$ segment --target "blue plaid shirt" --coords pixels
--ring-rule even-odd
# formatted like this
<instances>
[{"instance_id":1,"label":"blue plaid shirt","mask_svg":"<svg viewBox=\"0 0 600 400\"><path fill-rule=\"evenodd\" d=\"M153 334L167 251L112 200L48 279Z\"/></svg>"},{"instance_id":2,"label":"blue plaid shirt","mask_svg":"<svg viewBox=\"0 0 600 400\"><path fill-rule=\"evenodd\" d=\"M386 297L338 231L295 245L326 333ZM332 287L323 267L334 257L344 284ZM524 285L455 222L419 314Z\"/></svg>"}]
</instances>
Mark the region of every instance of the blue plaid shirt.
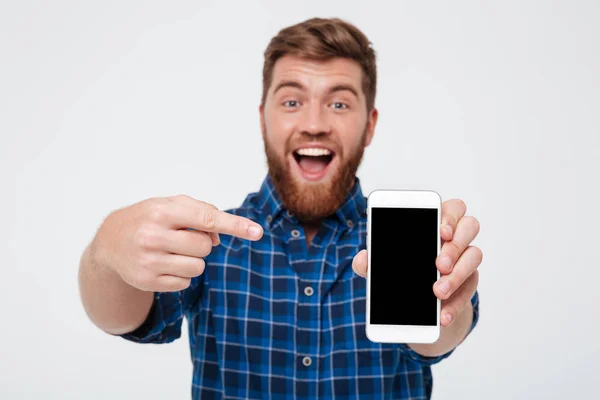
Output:
<instances>
[{"instance_id":1,"label":"blue plaid shirt","mask_svg":"<svg viewBox=\"0 0 600 400\"><path fill-rule=\"evenodd\" d=\"M264 236L255 242L221 234L221 242L206 259L205 274L192 280L190 287L180 292L156 293L149 317L136 331L121 336L129 340L144 343L168 343L180 337L183 317L187 317L193 370L192 399L298 398L373 399L429 399L432 391L431 365L450 355L452 351L439 357L423 357L404 344L380 344L369 341L365 335L366 280L354 273L351 266L353 258L359 250L366 248L366 202L357 179L345 202L334 215L324 221L321 229L308 247L303 229L294 216L286 211L268 175L258 192L249 194L241 207L227 212L249 218L264 226ZM471 299L474 306L473 330L478 318L478 293Z\"/></svg>"}]
</instances>

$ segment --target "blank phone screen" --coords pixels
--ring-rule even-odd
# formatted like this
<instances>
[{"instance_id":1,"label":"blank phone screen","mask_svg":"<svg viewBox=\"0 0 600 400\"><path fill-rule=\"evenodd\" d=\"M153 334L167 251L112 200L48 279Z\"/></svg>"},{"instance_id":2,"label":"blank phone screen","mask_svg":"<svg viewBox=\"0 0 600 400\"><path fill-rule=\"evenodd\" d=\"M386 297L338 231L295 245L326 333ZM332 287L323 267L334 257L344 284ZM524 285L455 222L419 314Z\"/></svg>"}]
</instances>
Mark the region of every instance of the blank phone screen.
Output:
<instances>
[{"instance_id":1,"label":"blank phone screen","mask_svg":"<svg viewBox=\"0 0 600 400\"><path fill-rule=\"evenodd\" d=\"M370 324L435 326L437 322L437 299L433 291L433 285L437 279L435 260L437 256L437 232L439 228L437 218L438 211L434 208L403 208L371 207L371 253Z\"/></svg>"}]
</instances>

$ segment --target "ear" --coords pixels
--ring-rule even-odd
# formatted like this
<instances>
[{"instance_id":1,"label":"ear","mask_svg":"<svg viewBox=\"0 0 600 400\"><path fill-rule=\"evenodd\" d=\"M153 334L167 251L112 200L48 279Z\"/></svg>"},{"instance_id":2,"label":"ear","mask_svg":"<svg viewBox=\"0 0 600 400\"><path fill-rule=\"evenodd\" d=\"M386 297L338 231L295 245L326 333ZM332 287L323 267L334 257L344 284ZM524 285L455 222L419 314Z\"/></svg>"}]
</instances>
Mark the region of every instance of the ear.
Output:
<instances>
[{"instance_id":1,"label":"ear","mask_svg":"<svg viewBox=\"0 0 600 400\"><path fill-rule=\"evenodd\" d=\"M264 108L262 104L259 107L260 126L261 132L263 136L265 135L265 131L264 116Z\"/></svg>"},{"instance_id":2,"label":"ear","mask_svg":"<svg viewBox=\"0 0 600 400\"><path fill-rule=\"evenodd\" d=\"M365 141L364 145L365 147L369 146L371 142L374 135L375 128L378 118L378 110L374 107L369 114L368 116L367 127L367 132L365 136Z\"/></svg>"}]
</instances>

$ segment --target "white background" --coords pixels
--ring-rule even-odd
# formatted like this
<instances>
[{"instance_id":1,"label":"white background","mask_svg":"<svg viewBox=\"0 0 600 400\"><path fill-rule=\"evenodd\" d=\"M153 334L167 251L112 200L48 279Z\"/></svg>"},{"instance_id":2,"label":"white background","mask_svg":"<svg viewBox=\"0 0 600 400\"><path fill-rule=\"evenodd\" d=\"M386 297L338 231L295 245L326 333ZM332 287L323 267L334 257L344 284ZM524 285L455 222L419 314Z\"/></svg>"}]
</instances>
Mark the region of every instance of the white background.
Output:
<instances>
[{"instance_id":1,"label":"white background","mask_svg":"<svg viewBox=\"0 0 600 400\"><path fill-rule=\"evenodd\" d=\"M470 338L448 359L434 367L434 399L527 399L590 398L597 395L600 264L597 257L600 126L600 5L597 1L399 2L198 2L153 2L3 1L0 7L0 231L0 398L7 399L189 398L191 372L187 336L169 345L139 345L103 334L88 321L78 297L77 272L80 255L105 216L113 210L149 197L184 193L226 208L239 206L249 192L257 190L267 171L258 120L263 52L270 38L281 28L313 16L345 18L365 32L378 52L379 84L376 104L381 114L376 135L359 172L365 194L377 188L434 189L445 199L460 197L468 203L468 213L481 221L481 233L475 243L484 250L480 284L481 322Z\"/></svg>"}]
</instances>

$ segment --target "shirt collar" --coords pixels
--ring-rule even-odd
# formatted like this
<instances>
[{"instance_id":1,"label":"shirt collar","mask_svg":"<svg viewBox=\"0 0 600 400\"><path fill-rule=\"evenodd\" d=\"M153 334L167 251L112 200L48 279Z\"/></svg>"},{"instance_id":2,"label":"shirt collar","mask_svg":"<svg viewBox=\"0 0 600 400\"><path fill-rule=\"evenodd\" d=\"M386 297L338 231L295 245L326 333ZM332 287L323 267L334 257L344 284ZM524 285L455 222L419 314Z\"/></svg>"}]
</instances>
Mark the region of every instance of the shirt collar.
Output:
<instances>
[{"instance_id":1,"label":"shirt collar","mask_svg":"<svg viewBox=\"0 0 600 400\"><path fill-rule=\"evenodd\" d=\"M270 227L277 219L284 208L281 200L276 190L269 174L267 176L264 180L257 194L256 200L257 207L266 219L267 225Z\"/></svg>"},{"instance_id":2,"label":"shirt collar","mask_svg":"<svg viewBox=\"0 0 600 400\"><path fill-rule=\"evenodd\" d=\"M335 215L343 225L350 229L358 224L366 214L367 203L366 199L363 195L359 178L355 176L355 181L353 186L342 205L336 211ZM257 206L265 218L268 226L272 226L283 212L287 211L284 206L276 190L269 174L268 173L257 194L256 201Z\"/></svg>"},{"instance_id":3,"label":"shirt collar","mask_svg":"<svg viewBox=\"0 0 600 400\"><path fill-rule=\"evenodd\" d=\"M355 177L355 181L353 186L341 207L338 208L336 215L342 224L346 225L350 229L355 226L366 216L367 208L367 201L363 194L361 187L361 183L358 177Z\"/></svg>"}]
</instances>

